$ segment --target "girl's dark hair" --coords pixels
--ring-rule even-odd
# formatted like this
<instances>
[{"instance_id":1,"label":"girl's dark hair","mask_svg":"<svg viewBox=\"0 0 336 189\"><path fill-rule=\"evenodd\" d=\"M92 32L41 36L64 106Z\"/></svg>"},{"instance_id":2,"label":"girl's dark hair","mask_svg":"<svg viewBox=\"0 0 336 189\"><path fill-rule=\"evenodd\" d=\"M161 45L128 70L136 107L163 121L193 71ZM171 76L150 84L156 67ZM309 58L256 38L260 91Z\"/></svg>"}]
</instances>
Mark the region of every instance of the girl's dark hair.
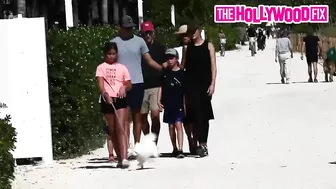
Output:
<instances>
[{"instance_id":1,"label":"girl's dark hair","mask_svg":"<svg viewBox=\"0 0 336 189\"><path fill-rule=\"evenodd\" d=\"M104 50L103 51L105 56L111 49L114 49L118 54L118 48L116 43L114 42L107 42L106 44L105 42Z\"/></svg>"}]
</instances>

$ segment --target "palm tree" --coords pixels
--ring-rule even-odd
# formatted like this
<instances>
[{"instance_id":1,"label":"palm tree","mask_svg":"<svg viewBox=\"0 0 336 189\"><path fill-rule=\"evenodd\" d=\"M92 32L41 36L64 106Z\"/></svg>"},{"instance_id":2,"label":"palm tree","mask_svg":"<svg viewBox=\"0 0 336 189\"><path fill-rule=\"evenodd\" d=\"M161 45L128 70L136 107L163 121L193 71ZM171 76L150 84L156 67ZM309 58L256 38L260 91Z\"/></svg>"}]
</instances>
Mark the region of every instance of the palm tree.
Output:
<instances>
[{"instance_id":1,"label":"palm tree","mask_svg":"<svg viewBox=\"0 0 336 189\"><path fill-rule=\"evenodd\" d=\"M102 5L101 10L101 16L103 24L108 24L108 0L102 0L101 3L101 7Z\"/></svg>"},{"instance_id":2,"label":"palm tree","mask_svg":"<svg viewBox=\"0 0 336 189\"><path fill-rule=\"evenodd\" d=\"M26 15L26 0L17 0L17 12L18 14L22 14L22 17L25 17Z\"/></svg>"}]
</instances>

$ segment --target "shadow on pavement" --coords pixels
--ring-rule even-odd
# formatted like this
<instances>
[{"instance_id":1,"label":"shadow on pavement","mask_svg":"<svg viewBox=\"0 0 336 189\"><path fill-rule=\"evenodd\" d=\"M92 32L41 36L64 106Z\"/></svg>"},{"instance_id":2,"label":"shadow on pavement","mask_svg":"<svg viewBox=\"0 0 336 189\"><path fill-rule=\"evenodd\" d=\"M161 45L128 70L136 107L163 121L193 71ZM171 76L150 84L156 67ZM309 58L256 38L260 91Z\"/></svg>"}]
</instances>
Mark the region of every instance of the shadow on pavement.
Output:
<instances>
[{"instance_id":1,"label":"shadow on pavement","mask_svg":"<svg viewBox=\"0 0 336 189\"><path fill-rule=\"evenodd\" d=\"M160 153L160 157L158 158L174 158L176 157L172 157L171 153ZM197 155L193 155L189 153L183 153L185 157L193 157L193 158L197 157Z\"/></svg>"},{"instance_id":2,"label":"shadow on pavement","mask_svg":"<svg viewBox=\"0 0 336 189\"><path fill-rule=\"evenodd\" d=\"M152 170L155 168L149 167L145 168L139 168L131 170L128 171L143 171L148 170Z\"/></svg>"},{"instance_id":3,"label":"shadow on pavement","mask_svg":"<svg viewBox=\"0 0 336 189\"><path fill-rule=\"evenodd\" d=\"M108 165L102 165L98 166L83 166L77 168L79 169L113 169L118 168L116 166Z\"/></svg>"},{"instance_id":4,"label":"shadow on pavement","mask_svg":"<svg viewBox=\"0 0 336 189\"><path fill-rule=\"evenodd\" d=\"M267 83L265 84L269 85L282 84L284 85L284 84L280 82L281 83Z\"/></svg>"},{"instance_id":5,"label":"shadow on pavement","mask_svg":"<svg viewBox=\"0 0 336 189\"><path fill-rule=\"evenodd\" d=\"M336 165L336 161L332 161L334 162L329 162L329 164Z\"/></svg>"},{"instance_id":6,"label":"shadow on pavement","mask_svg":"<svg viewBox=\"0 0 336 189\"><path fill-rule=\"evenodd\" d=\"M108 160L107 156L106 158L92 158L87 161L108 161Z\"/></svg>"}]
</instances>

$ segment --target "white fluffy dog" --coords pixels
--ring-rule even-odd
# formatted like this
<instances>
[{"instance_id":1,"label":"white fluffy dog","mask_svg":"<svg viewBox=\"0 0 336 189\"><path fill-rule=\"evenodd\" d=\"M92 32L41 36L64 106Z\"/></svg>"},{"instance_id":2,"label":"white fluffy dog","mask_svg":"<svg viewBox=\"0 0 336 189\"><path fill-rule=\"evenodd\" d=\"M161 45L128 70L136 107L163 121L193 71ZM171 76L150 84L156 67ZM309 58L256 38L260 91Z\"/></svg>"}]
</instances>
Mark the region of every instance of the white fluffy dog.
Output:
<instances>
[{"instance_id":1,"label":"white fluffy dog","mask_svg":"<svg viewBox=\"0 0 336 189\"><path fill-rule=\"evenodd\" d=\"M140 142L135 144L134 148L129 149L128 153L130 154L128 155L133 155L137 157L137 161L139 162L138 166L142 169L144 168L144 164L149 158L153 157L157 158L159 155L159 154L155 141L157 138L156 134L150 133L144 136L143 136Z\"/></svg>"}]
</instances>

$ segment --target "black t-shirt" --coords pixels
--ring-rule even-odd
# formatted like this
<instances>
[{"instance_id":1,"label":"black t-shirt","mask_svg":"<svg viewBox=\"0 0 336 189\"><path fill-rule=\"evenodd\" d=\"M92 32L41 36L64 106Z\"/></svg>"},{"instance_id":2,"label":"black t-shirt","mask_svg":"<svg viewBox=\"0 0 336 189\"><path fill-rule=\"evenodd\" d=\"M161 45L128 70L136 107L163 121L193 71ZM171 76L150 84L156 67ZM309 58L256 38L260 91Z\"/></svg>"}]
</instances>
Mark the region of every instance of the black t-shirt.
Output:
<instances>
[{"instance_id":1,"label":"black t-shirt","mask_svg":"<svg viewBox=\"0 0 336 189\"><path fill-rule=\"evenodd\" d=\"M184 85L184 71L181 69L174 71L166 69L163 73L162 80L162 97L161 102L164 106L165 111L176 111L182 109L183 109L183 105Z\"/></svg>"},{"instance_id":2,"label":"black t-shirt","mask_svg":"<svg viewBox=\"0 0 336 189\"><path fill-rule=\"evenodd\" d=\"M250 37L256 37L256 30L255 30L252 28L248 28L247 33L249 38Z\"/></svg>"},{"instance_id":3,"label":"black t-shirt","mask_svg":"<svg viewBox=\"0 0 336 189\"><path fill-rule=\"evenodd\" d=\"M314 55L318 54L318 42L320 41L318 37L313 35L308 35L303 38L303 42L305 42L306 55Z\"/></svg>"},{"instance_id":4,"label":"black t-shirt","mask_svg":"<svg viewBox=\"0 0 336 189\"><path fill-rule=\"evenodd\" d=\"M158 87L161 85L161 81L162 75L161 71L159 71L153 68L142 58L142 63L141 61L142 66L142 70L144 79L144 83L145 89L154 88ZM166 48L162 45L161 44L154 41L152 44L148 45L149 51L149 53L153 59L155 61L160 64L164 63L166 58L165 53Z\"/></svg>"}]
</instances>

